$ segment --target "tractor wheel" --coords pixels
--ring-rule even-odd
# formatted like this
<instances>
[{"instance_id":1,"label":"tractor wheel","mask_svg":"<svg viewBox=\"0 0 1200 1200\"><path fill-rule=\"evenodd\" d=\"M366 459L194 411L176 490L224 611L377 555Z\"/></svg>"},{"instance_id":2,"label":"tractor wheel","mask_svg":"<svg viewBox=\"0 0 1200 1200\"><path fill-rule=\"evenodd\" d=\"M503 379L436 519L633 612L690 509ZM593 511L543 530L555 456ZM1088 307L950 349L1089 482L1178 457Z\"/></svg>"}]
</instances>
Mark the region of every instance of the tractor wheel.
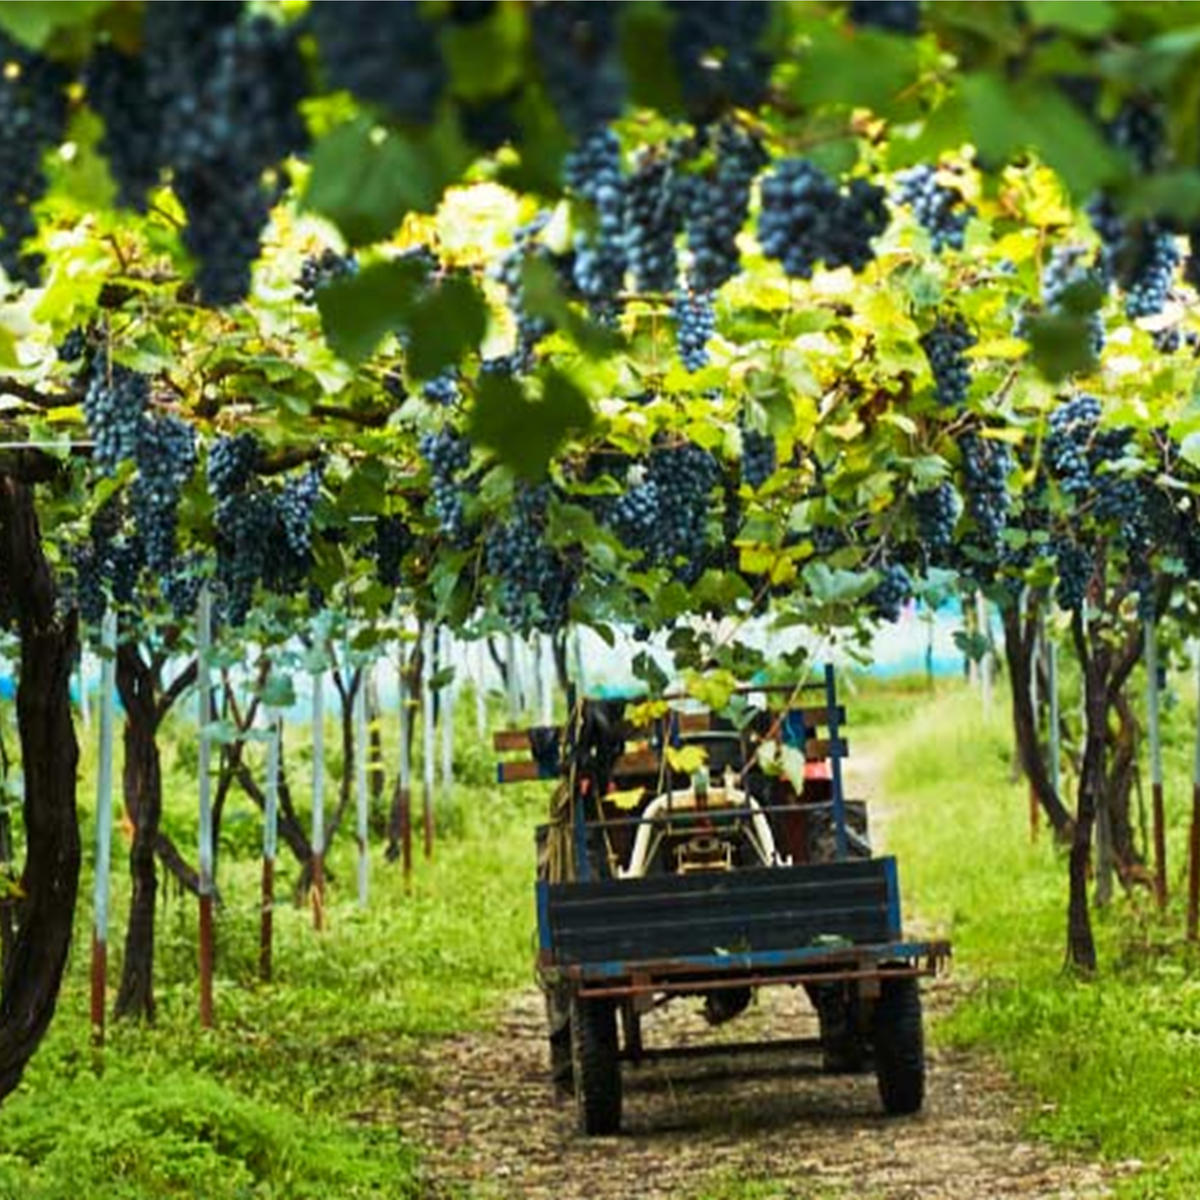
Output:
<instances>
[{"instance_id":1,"label":"tractor wheel","mask_svg":"<svg viewBox=\"0 0 1200 1200\"><path fill-rule=\"evenodd\" d=\"M617 1133L620 1127L622 1094L615 1004L608 1000L575 998L571 1005L570 1029L573 1075L580 1132L586 1135L609 1135Z\"/></svg>"},{"instance_id":2,"label":"tractor wheel","mask_svg":"<svg viewBox=\"0 0 1200 1200\"><path fill-rule=\"evenodd\" d=\"M903 1115L917 1112L922 1106L924 1091L924 1054L921 1004L918 981L913 977L883 979L879 997L875 1006L873 1023L875 1067L880 1095L887 1115Z\"/></svg>"},{"instance_id":3,"label":"tractor wheel","mask_svg":"<svg viewBox=\"0 0 1200 1200\"><path fill-rule=\"evenodd\" d=\"M566 1098L573 1094L573 1080L569 998L561 987L548 987L544 993L547 1017L551 1078L556 1096Z\"/></svg>"}]
</instances>

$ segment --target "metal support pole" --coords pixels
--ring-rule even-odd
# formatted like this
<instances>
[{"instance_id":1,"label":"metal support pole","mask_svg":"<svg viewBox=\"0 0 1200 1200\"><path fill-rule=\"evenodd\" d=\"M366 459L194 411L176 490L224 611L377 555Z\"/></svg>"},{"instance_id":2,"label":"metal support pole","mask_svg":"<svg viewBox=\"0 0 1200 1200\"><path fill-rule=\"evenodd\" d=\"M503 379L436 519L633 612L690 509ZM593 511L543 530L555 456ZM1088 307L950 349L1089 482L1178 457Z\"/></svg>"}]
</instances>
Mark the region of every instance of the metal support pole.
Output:
<instances>
[{"instance_id":1,"label":"metal support pole","mask_svg":"<svg viewBox=\"0 0 1200 1200\"><path fill-rule=\"evenodd\" d=\"M214 958L213 909L213 843L210 764L211 756L211 740L208 730L212 719L210 654L211 644L211 594L207 584L201 588L197 612L197 700L199 731L198 752L199 818L198 851L200 1014L201 1027L210 1028L213 1023L213 980Z\"/></svg>"},{"instance_id":2,"label":"metal support pole","mask_svg":"<svg viewBox=\"0 0 1200 1200\"><path fill-rule=\"evenodd\" d=\"M835 828L835 847L837 860L844 860L848 853L848 843L846 827L846 815L841 760L838 743L840 738L836 707L836 689L833 665L827 663L824 670L825 695L830 743L830 756L832 779L832 806Z\"/></svg>"},{"instance_id":3,"label":"metal support pole","mask_svg":"<svg viewBox=\"0 0 1200 1200\"><path fill-rule=\"evenodd\" d=\"M1152 827L1155 873L1155 896L1160 909L1165 907L1167 899L1167 873L1165 835L1165 822L1159 705L1157 639L1154 619L1147 619L1144 626L1145 669L1147 676L1147 734L1149 745L1152 793Z\"/></svg>"},{"instance_id":4,"label":"metal support pole","mask_svg":"<svg viewBox=\"0 0 1200 1200\"><path fill-rule=\"evenodd\" d=\"M514 728L519 727L521 712L521 691L519 678L520 672L519 659L515 634L508 632L505 637L506 687L509 727Z\"/></svg>"},{"instance_id":5,"label":"metal support pole","mask_svg":"<svg viewBox=\"0 0 1200 1200\"><path fill-rule=\"evenodd\" d=\"M453 761L454 739L454 720L457 696L456 682L450 681L441 690L441 702L439 707L442 722L440 743L441 757L441 775L443 796L447 801L452 793L454 778ZM454 645L452 635L448 629L444 629L441 636L442 652L442 661L445 666L450 666L453 662Z\"/></svg>"},{"instance_id":6,"label":"metal support pole","mask_svg":"<svg viewBox=\"0 0 1200 1200\"><path fill-rule=\"evenodd\" d=\"M107 609L101 627L102 656L100 677L99 718L99 759L97 779L96 836L95 870L93 888L93 924L90 1009L92 1038L96 1045L102 1045L104 1040L106 1006L107 950L111 858L113 767L115 724L115 663L117 632L116 610Z\"/></svg>"},{"instance_id":7,"label":"metal support pole","mask_svg":"<svg viewBox=\"0 0 1200 1200\"><path fill-rule=\"evenodd\" d=\"M487 668L487 655L483 640L479 640L472 644L472 653L474 660L474 699L477 736L481 743L485 743L488 727L486 678Z\"/></svg>"}]
</instances>

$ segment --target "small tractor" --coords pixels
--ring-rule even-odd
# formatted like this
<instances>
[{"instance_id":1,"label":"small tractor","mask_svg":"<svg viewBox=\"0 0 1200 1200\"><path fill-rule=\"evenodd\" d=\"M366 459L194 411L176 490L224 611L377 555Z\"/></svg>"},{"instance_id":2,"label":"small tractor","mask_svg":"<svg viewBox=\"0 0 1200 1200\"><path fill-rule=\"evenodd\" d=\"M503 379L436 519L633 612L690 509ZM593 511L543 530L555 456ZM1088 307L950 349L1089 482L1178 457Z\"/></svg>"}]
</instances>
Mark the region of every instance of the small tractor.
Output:
<instances>
[{"instance_id":1,"label":"small tractor","mask_svg":"<svg viewBox=\"0 0 1200 1200\"><path fill-rule=\"evenodd\" d=\"M913 1114L923 1103L925 1070L919 977L933 975L950 952L948 942L904 940L896 859L871 855L864 803L844 798L841 766L848 750L831 666L815 681L738 687L722 716L675 695L653 704L570 698L566 725L497 732L495 749L529 756L498 764L499 781L556 780L549 823L537 829L538 977L546 999L551 1070L555 1089L576 1099L579 1130L588 1135L615 1134L622 1119L622 1062L637 1063L685 1049L643 1045L642 1015L673 997L701 997L708 1020L722 1023L746 1009L756 988L803 985L818 1015L820 1039L774 1042L781 1049L818 1048L827 1071L874 1071L886 1113ZM736 1053L738 1044L722 1043L712 1053ZM816 703L801 703L816 690Z\"/></svg>"}]
</instances>

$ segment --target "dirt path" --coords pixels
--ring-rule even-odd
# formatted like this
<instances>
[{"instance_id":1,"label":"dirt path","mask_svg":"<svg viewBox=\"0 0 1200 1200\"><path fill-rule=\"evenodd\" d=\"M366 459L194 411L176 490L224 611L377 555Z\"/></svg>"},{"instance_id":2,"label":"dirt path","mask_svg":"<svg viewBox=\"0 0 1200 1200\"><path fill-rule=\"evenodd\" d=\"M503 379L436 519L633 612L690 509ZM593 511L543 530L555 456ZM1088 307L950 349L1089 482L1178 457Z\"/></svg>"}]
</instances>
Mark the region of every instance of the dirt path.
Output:
<instances>
[{"instance_id":1,"label":"dirt path","mask_svg":"<svg viewBox=\"0 0 1200 1200\"><path fill-rule=\"evenodd\" d=\"M801 1054L678 1060L625 1067L624 1133L618 1138L585 1139L575 1134L573 1106L554 1102L548 1080L544 1018L540 995L532 988L511 998L491 1030L432 1043L419 1057L430 1081L410 1115L406 1132L425 1145L429 1195L570 1200L693 1198L731 1178L773 1180L761 1199L831 1200L842 1196L873 1200L993 1200L1005 1197L1096 1197L1110 1194L1101 1170L1093 1164L1064 1161L1050 1149L1019 1137L1013 1091L999 1070L973 1056L939 1049L929 1052L926 1108L917 1118L884 1120L872 1076L821 1076L814 1057ZM696 1001L680 1001L648 1016L644 1023L646 1045L813 1036L817 1025L801 990L766 989L746 1016L714 1031L705 1024ZM879 763L859 760L850 794L878 797ZM953 980L940 980L926 987L926 1011L935 1011L953 1000Z\"/></svg>"}]
</instances>

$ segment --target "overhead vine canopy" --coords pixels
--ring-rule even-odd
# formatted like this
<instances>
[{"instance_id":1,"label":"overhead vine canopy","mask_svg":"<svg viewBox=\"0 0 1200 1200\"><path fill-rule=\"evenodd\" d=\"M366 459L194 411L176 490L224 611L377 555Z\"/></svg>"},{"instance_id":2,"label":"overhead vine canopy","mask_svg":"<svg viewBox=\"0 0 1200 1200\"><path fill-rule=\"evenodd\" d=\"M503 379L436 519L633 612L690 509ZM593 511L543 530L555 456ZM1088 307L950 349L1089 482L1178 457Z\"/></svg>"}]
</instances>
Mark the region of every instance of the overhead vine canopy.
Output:
<instances>
[{"instance_id":1,"label":"overhead vine canopy","mask_svg":"<svg viewBox=\"0 0 1200 1200\"><path fill-rule=\"evenodd\" d=\"M568 621L659 628L690 612L764 613L814 626L892 618L907 599L961 576L988 588L1050 583L1073 612L1110 567L1148 610L1200 565L1196 525L1192 221L1200 221L1194 6L1108 3L501 3L7 4L1 10L0 262L8 279L0 336L2 437L66 465L44 503L45 528L86 616L111 599L184 616L209 577L228 623L242 624L269 593L317 609L331 596L368 615L388 609L397 589L451 625L556 629ZM700 652L682 631L673 644L682 657ZM9 448L0 469L29 463Z\"/></svg>"}]
</instances>

